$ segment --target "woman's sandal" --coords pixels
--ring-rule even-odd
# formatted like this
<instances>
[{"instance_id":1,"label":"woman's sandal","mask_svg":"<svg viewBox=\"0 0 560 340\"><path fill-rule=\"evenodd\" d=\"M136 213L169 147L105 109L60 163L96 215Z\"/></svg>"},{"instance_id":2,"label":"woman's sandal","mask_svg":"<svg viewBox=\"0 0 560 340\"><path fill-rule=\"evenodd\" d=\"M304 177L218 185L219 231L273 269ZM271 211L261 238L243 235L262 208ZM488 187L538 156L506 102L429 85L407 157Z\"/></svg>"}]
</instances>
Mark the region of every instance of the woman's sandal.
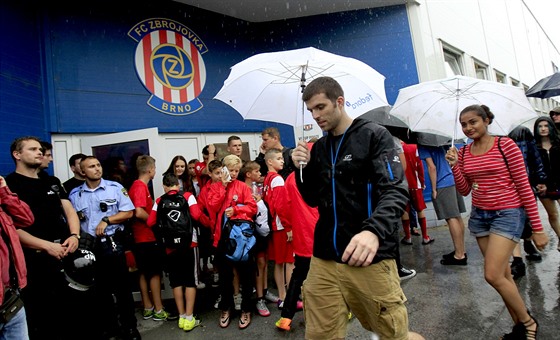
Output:
<instances>
[{"instance_id":1,"label":"woman's sandal","mask_svg":"<svg viewBox=\"0 0 560 340\"><path fill-rule=\"evenodd\" d=\"M537 321L537 320L532 317L527 321L522 323L524 330L525 339L530 340L536 340L537 338L537 334L539 325ZM535 329L533 330L528 329L528 327L533 327L531 326L535 325Z\"/></svg>"}]
</instances>

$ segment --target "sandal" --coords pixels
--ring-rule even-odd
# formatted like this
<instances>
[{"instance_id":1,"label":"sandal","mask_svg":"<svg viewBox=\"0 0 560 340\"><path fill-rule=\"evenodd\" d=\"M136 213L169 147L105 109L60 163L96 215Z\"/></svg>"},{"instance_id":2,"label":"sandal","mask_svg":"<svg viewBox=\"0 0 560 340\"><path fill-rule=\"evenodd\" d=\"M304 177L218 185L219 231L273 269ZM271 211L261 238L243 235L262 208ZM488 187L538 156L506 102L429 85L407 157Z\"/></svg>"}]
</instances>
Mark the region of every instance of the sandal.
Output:
<instances>
[{"instance_id":1,"label":"sandal","mask_svg":"<svg viewBox=\"0 0 560 340\"><path fill-rule=\"evenodd\" d=\"M539 326L537 320L532 317L529 320L522 323L525 339L530 340L536 340L537 338L538 326ZM528 329L528 327L530 327L534 326L535 324L535 329L533 330Z\"/></svg>"},{"instance_id":2,"label":"sandal","mask_svg":"<svg viewBox=\"0 0 560 340\"><path fill-rule=\"evenodd\" d=\"M221 328L225 328L229 326L231 318L230 319L230 314L229 310L227 311L222 311L221 314L219 322L219 324Z\"/></svg>"}]
</instances>

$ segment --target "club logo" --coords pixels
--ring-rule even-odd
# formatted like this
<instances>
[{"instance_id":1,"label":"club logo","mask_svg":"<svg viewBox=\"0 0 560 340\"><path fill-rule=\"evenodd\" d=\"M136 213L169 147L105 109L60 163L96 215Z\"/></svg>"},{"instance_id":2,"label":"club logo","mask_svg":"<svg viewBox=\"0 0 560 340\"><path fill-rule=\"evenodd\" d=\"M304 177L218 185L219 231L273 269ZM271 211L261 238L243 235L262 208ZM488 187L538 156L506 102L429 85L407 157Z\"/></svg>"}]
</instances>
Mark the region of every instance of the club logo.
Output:
<instances>
[{"instance_id":1,"label":"club logo","mask_svg":"<svg viewBox=\"0 0 560 340\"><path fill-rule=\"evenodd\" d=\"M152 95L148 101L148 105L161 112L172 115L185 115L193 113L201 109L204 105L198 98L204 88L206 80L206 69L202 55L208 51L207 47L197 35L187 27L181 23L173 20L161 18L145 19L131 28L128 34L132 39L138 42L134 59L137 75L145 87Z\"/></svg>"}]
</instances>

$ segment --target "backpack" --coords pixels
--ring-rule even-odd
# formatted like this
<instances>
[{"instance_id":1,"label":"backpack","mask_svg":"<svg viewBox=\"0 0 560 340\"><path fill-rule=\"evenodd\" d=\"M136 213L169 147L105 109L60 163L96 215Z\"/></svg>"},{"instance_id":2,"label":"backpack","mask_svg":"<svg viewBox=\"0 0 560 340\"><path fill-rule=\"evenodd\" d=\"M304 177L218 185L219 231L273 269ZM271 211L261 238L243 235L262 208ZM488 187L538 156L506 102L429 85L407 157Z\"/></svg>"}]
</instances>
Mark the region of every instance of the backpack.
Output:
<instances>
[{"instance_id":1,"label":"backpack","mask_svg":"<svg viewBox=\"0 0 560 340\"><path fill-rule=\"evenodd\" d=\"M160 199L157 210L157 222L153 230L156 237L159 243L168 248L179 248L185 246L189 247L192 241L193 231L193 223L191 217L188 202L180 191L178 194L164 194Z\"/></svg>"},{"instance_id":2,"label":"backpack","mask_svg":"<svg viewBox=\"0 0 560 340\"><path fill-rule=\"evenodd\" d=\"M237 219L227 219L223 226L219 243L219 248L224 251L225 254L228 259L235 262L244 262L249 260L253 254L252 250L253 250L256 243L255 230L255 225L252 221Z\"/></svg>"}]
</instances>

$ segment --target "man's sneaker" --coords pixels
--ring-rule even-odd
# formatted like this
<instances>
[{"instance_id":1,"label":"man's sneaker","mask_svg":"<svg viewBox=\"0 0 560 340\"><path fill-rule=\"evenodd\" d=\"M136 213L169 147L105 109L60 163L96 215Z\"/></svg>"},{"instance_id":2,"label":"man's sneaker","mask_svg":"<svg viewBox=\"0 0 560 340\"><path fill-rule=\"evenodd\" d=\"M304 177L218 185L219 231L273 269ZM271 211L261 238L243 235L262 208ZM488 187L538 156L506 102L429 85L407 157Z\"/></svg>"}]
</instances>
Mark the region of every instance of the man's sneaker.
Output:
<instances>
[{"instance_id":1,"label":"man's sneaker","mask_svg":"<svg viewBox=\"0 0 560 340\"><path fill-rule=\"evenodd\" d=\"M445 265L467 265L467 254L465 253L463 259L459 259L455 258L455 252L453 251L452 253L446 254L443 255L441 261L440 259L440 264Z\"/></svg>"},{"instance_id":2,"label":"man's sneaker","mask_svg":"<svg viewBox=\"0 0 560 340\"><path fill-rule=\"evenodd\" d=\"M164 310L163 309L158 312L155 312L152 317L153 320L156 321L163 321L167 320L168 316L168 313Z\"/></svg>"},{"instance_id":3,"label":"man's sneaker","mask_svg":"<svg viewBox=\"0 0 560 340\"><path fill-rule=\"evenodd\" d=\"M221 301L221 295L218 295L218 297L215 302L214 304L214 308L217 309L219 308L219 304Z\"/></svg>"},{"instance_id":4,"label":"man's sneaker","mask_svg":"<svg viewBox=\"0 0 560 340\"><path fill-rule=\"evenodd\" d=\"M218 287L219 285L219 274L217 273L213 273L212 276L212 287Z\"/></svg>"},{"instance_id":5,"label":"man's sneaker","mask_svg":"<svg viewBox=\"0 0 560 340\"><path fill-rule=\"evenodd\" d=\"M234 306L235 310L240 311L241 309L242 297L241 293L239 293L233 296L234 300Z\"/></svg>"},{"instance_id":6,"label":"man's sneaker","mask_svg":"<svg viewBox=\"0 0 560 340\"><path fill-rule=\"evenodd\" d=\"M273 303L277 303L279 299L280 298L273 293L268 290L267 291L264 297L265 299L266 300Z\"/></svg>"},{"instance_id":7,"label":"man's sneaker","mask_svg":"<svg viewBox=\"0 0 560 340\"><path fill-rule=\"evenodd\" d=\"M192 320L184 319L185 320L184 323L183 330L188 331L186 332L190 331L196 327L200 325L201 321L200 320L193 317L193 319Z\"/></svg>"},{"instance_id":8,"label":"man's sneaker","mask_svg":"<svg viewBox=\"0 0 560 340\"><path fill-rule=\"evenodd\" d=\"M148 320L148 319L152 318L152 317L154 313L154 307L150 308L152 309L143 309L143 314L142 312L143 318L144 320Z\"/></svg>"},{"instance_id":9,"label":"man's sneaker","mask_svg":"<svg viewBox=\"0 0 560 340\"><path fill-rule=\"evenodd\" d=\"M283 310L284 302L283 300L278 300L277 303L278 307L281 311L282 308Z\"/></svg>"},{"instance_id":10,"label":"man's sneaker","mask_svg":"<svg viewBox=\"0 0 560 340\"><path fill-rule=\"evenodd\" d=\"M244 329L248 327L251 322L251 313L249 312L242 312L240 317L239 320L239 327L240 329Z\"/></svg>"},{"instance_id":11,"label":"man's sneaker","mask_svg":"<svg viewBox=\"0 0 560 340\"><path fill-rule=\"evenodd\" d=\"M288 318L281 317L275 324L277 328L287 331L289 331L291 328L291 324L292 320Z\"/></svg>"},{"instance_id":12,"label":"man's sneaker","mask_svg":"<svg viewBox=\"0 0 560 340\"><path fill-rule=\"evenodd\" d=\"M398 269L398 271L399 277L401 281L404 280L406 280L412 278L417 274L415 270L413 269L408 269L404 267L402 267Z\"/></svg>"},{"instance_id":13,"label":"man's sneaker","mask_svg":"<svg viewBox=\"0 0 560 340\"><path fill-rule=\"evenodd\" d=\"M400 243L404 245L411 245L413 244L411 239L408 239L405 237L401 239Z\"/></svg>"},{"instance_id":14,"label":"man's sneaker","mask_svg":"<svg viewBox=\"0 0 560 340\"><path fill-rule=\"evenodd\" d=\"M270 316L271 313L270 312L266 305L266 303L264 299L259 299L256 304L256 307L259 315L265 317Z\"/></svg>"},{"instance_id":15,"label":"man's sneaker","mask_svg":"<svg viewBox=\"0 0 560 340\"><path fill-rule=\"evenodd\" d=\"M531 240L524 240L523 247L526 254L526 258L531 261L534 261L538 262L542 261L542 257L539 251L536 249Z\"/></svg>"},{"instance_id":16,"label":"man's sneaker","mask_svg":"<svg viewBox=\"0 0 560 340\"><path fill-rule=\"evenodd\" d=\"M511 262L511 273L513 277L514 281L515 280L522 277L526 275L526 266L524 262L522 261Z\"/></svg>"}]
</instances>

